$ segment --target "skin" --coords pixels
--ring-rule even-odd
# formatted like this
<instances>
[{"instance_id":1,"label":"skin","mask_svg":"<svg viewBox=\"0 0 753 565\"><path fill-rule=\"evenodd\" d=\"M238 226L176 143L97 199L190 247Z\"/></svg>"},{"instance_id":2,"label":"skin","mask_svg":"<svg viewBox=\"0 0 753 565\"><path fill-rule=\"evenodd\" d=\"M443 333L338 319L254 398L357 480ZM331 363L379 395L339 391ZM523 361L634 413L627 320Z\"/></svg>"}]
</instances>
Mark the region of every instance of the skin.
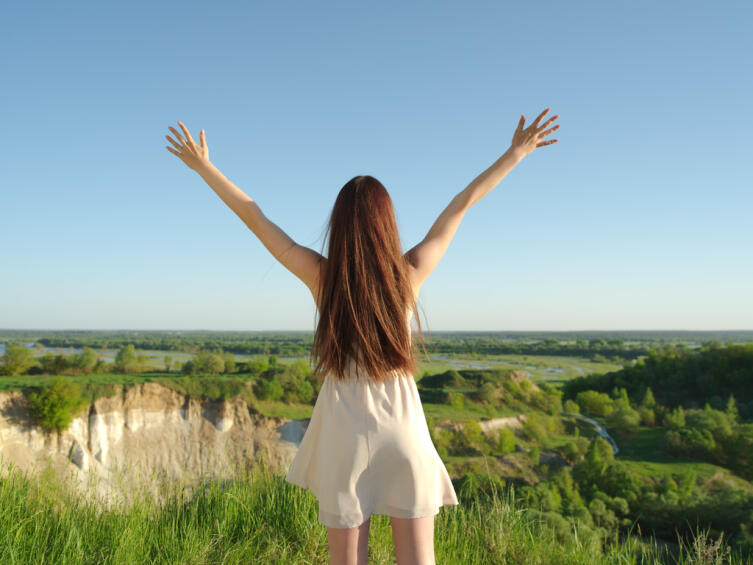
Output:
<instances>
[{"instance_id":1,"label":"skin","mask_svg":"<svg viewBox=\"0 0 753 565\"><path fill-rule=\"evenodd\" d=\"M303 282L316 300L321 268L326 260L321 254L294 241L278 226L266 217L254 200L231 182L211 163L204 130L200 130L200 142L196 143L184 123L177 121L180 131L168 126L174 137L164 136L173 145L165 148L181 159L186 166L198 173L218 195L242 220L277 260ZM544 141L544 138L559 128L559 124L546 129L559 115L554 116L541 124L548 107L525 129L525 116L521 115L508 150L452 199L433 224L425 237L405 254L410 266L411 283L416 297L422 284L437 265L447 249L463 217L469 208L489 192L524 158L537 148L555 143L557 139ZM434 515L420 518L404 519L390 517L396 551L397 565L433 565L435 561L433 543ZM361 525L351 528L327 528L331 565L367 565L370 518Z\"/></svg>"}]
</instances>

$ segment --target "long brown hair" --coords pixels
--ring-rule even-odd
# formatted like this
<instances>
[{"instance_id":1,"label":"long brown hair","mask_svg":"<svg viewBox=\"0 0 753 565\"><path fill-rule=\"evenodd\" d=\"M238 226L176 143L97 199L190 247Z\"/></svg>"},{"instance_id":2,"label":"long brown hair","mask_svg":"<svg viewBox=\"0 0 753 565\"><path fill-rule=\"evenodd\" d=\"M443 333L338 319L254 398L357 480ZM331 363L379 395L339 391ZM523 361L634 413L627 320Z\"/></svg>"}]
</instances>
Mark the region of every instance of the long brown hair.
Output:
<instances>
[{"instance_id":1,"label":"long brown hair","mask_svg":"<svg viewBox=\"0 0 753 565\"><path fill-rule=\"evenodd\" d=\"M327 226L328 252L319 279L319 312L311 352L315 362L314 373L319 379L328 373L337 379L349 378L346 372L350 362L356 363L357 375L364 369L368 377L378 382L386 380L394 375L405 377L413 374L417 369L410 333L408 308L416 314L419 336L423 339L409 276L409 266L403 254L391 198L382 183L372 176L361 175L353 178L344 185L337 196Z\"/></svg>"}]
</instances>

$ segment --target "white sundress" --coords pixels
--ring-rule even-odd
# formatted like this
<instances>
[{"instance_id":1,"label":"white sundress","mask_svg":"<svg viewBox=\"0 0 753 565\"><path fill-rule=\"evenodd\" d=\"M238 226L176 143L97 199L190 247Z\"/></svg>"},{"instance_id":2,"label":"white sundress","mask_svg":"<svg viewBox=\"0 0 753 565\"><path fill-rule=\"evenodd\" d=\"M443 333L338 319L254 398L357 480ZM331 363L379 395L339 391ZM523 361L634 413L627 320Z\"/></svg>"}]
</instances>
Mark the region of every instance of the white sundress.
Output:
<instances>
[{"instance_id":1,"label":"white sundress","mask_svg":"<svg viewBox=\"0 0 753 565\"><path fill-rule=\"evenodd\" d=\"M319 501L318 521L327 527L344 528L359 526L374 514L403 518L414 518L438 514L441 505L459 505L451 479L432 441L414 377L400 377L395 371L387 382L377 382L356 372L351 358L348 380L340 381L328 374L324 378L307 428L285 478L287 482L310 490Z\"/></svg>"}]
</instances>

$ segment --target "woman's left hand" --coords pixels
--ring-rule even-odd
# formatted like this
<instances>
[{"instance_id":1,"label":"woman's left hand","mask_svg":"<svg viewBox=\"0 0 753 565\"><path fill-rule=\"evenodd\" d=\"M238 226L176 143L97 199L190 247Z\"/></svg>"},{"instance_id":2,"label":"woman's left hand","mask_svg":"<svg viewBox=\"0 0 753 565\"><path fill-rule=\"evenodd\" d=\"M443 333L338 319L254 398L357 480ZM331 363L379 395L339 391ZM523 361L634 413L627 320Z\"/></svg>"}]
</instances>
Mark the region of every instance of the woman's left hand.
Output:
<instances>
[{"instance_id":1,"label":"woman's left hand","mask_svg":"<svg viewBox=\"0 0 753 565\"><path fill-rule=\"evenodd\" d=\"M202 129L200 133L200 145L196 144L187 128L179 121L177 123L183 131L185 138L177 130L172 127L168 126L168 128L176 137L177 141L167 135L165 137L176 149L166 146L167 150L176 155L191 169L198 172L202 168L210 164L204 130Z\"/></svg>"}]
</instances>

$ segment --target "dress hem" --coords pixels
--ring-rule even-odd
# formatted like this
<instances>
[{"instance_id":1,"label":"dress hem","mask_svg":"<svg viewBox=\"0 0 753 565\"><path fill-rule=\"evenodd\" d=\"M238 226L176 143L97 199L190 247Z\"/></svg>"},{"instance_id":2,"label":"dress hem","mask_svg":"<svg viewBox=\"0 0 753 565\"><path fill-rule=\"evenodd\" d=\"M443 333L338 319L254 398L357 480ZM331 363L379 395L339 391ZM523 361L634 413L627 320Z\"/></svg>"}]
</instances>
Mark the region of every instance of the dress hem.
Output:
<instances>
[{"instance_id":1,"label":"dress hem","mask_svg":"<svg viewBox=\"0 0 753 565\"><path fill-rule=\"evenodd\" d=\"M342 518L339 514L322 508L319 495L308 485L303 481L298 481L285 477L286 482L310 491L318 501L318 522L325 526L335 528L350 528L360 526L373 515L380 515L404 519L411 519L438 515L442 506L458 506L459 502L456 497L445 498L439 503L420 510L402 508L390 505L380 504L372 510L363 512L352 520Z\"/></svg>"}]
</instances>

